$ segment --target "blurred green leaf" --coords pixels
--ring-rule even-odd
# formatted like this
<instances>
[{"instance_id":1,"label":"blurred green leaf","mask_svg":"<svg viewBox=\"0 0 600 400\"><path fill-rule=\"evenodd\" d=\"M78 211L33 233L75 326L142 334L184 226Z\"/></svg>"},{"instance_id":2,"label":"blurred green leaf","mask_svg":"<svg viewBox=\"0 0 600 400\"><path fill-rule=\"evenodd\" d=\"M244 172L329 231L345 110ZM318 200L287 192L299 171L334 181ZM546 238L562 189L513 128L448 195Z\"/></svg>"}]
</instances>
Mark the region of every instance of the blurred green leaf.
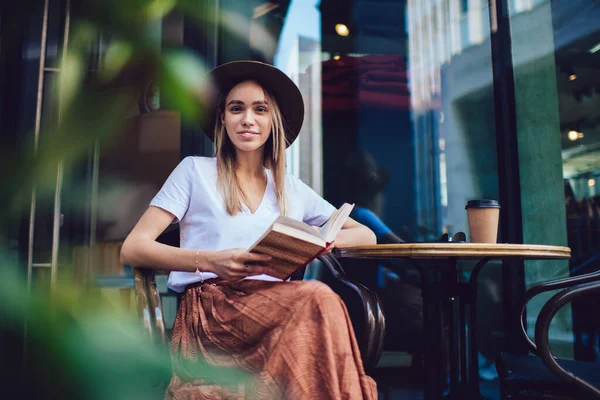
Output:
<instances>
[{"instance_id":1,"label":"blurred green leaf","mask_svg":"<svg viewBox=\"0 0 600 400\"><path fill-rule=\"evenodd\" d=\"M171 362L167 346L158 345L143 331L140 321L135 314L113 306L99 288L89 287L76 287L71 284L59 284L51 294L27 293L26 284L14 267L6 266L5 259L0 252L0 262L5 265L3 278L0 282L0 332L6 337L7 333L26 328L28 354L23 372L30 374L40 368L52 373L52 379L47 380L47 373L28 376L28 392L23 396L45 394L44 398L68 397L73 398L108 399L137 399L162 398L164 389L171 375ZM186 374L217 384L233 385L250 381L252 375L236 368L215 367L201 361L186 364ZM4 363L15 365L21 363L21 359L2 358Z\"/></svg>"},{"instance_id":2,"label":"blurred green leaf","mask_svg":"<svg viewBox=\"0 0 600 400\"><path fill-rule=\"evenodd\" d=\"M154 0L148 2L145 8L145 13L146 17L150 20L155 20L161 18L170 12L174 8L176 4L176 0Z\"/></svg>"},{"instance_id":3,"label":"blurred green leaf","mask_svg":"<svg viewBox=\"0 0 600 400\"><path fill-rule=\"evenodd\" d=\"M130 43L122 41L114 41L108 45L106 52L104 62L100 71L101 73L100 77L102 81L109 81L117 76L123 69L131 59L134 52L133 46Z\"/></svg>"},{"instance_id":4,"label":"blurred green leaf","mask_svg":"<svg viewBox=\"0 0 600 400\"><path fill-rule=\"evenodd\" d=\"M61 112L67 107L69 107L71 103L81 88L83 84L88 66L85 58L87 51L97 37L97 31L94 26L88 23L76 23L73 28L72 39L65 58L61 64L61 70L63 71L60 75L59 86L53 88L53 92L48 95L55 96L55 101L58 101L62 108Z\"/></svg>"},{"instance_id":5,"label":"blurred green leaf","mask_svg":"<svg viewBox=\"0 0 600 400\"><path fill-rule=\"evenodd\" d=\"M197 122L202 116L202 110L206 108L205 105L211 90L210 83L207 79L207 71L204 67L199 58L191 52L183 50L169 50L164 53L160 78L161 93L168 108L176 109L182 113L182 117L188 122Z\"/></svg>"},{"instance_id":6,"label":"blurred green leaf","mask_svg":"<svg viewBox=\"0 0 600 400\"><path fill-rule=\"evenodd\" d=\"M184 122L193 123L202 118L210 88L203 62L195 53L179 49L170 49L161 40L161 19L178 6L188 20L195 21L201 28L218 23L216 10L193 0L81 0L72 2L71 29L68 51L61 64L61 79L44 95L60 103L60 122L55 126L42 126L38 141L31 131L13 148L0 150L0 205L0 227L15 219L28 219L34 183L38 201L53 204L58 165L62 164L66 180L84 157L88 156L96 144L100 147L113 143L126 127L128 116L136 114L139 95L150 82L159 82L161 102L172 110L181 112ZM10 352L3 352L3 361L12 367L11 376L25 398L147 399L163 397L162 386L171 376L171 363L167 346L158 346L144 331L136 314L114 307L105 292L94 286L75 286L70 278L60 276L53 291L28 290L23 268L17 268L18 255L0 247L0 331ZM200 361L186 364L187 373L222 384L236 384L252 377L238 369L214 367ZM100 65L93 64L92 50L100 36L108 48L100 54ZM83 188L74 188L63 202L86 202ZM21 23L30 23L29 4L18 5ZM0 232L0 245L4 245L6 232ZM73 271L70 265L60 265L64 271ZM70 252L61 245L62 254ZM227 31L236 27L223 26Z\"/></svg>"}]
</instances>

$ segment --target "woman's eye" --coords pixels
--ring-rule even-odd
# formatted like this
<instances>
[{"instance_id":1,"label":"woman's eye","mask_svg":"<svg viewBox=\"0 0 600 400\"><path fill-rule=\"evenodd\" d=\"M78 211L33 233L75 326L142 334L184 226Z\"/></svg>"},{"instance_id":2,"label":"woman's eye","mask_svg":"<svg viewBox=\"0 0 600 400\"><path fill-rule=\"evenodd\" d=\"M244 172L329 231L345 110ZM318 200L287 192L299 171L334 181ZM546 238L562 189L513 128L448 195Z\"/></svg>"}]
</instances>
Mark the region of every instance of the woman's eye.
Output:
<instances>
[{"instance_id":1,"label":"woman's eye","mask_svg":"<svg viewBox=\"0 0 600 400\"><path fill-rule=\"evenodd\" d=\"M230 108L230 112L239 112L241 111L241 107L237 106L232 107Z\"/></svg>"},{"instance_id":2,"label":"woman's eye","mask_svg":"<svg viewBox=\"0 0 600 400\"><path fill-rule=\"evenodd\" d=\"M257 107L256 111L260 113L264 113L268 112L267 108L265 107Z\"/></svg>"}]
</instances>

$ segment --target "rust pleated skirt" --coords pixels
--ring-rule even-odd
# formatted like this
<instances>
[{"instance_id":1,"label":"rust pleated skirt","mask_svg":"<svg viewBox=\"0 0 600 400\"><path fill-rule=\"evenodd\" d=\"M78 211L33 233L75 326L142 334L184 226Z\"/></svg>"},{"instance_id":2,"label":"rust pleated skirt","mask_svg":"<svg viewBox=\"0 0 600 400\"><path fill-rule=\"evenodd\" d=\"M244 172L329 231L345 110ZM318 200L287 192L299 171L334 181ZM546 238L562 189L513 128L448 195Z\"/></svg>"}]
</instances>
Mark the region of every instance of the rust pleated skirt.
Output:
<instances>
[{"instance_id":1,"label":"rust pleated skirt","mask_svg":"<svg viewBox=\"0 0 600 400\"><path fill-rule=\"evenodd\" d=\"M171 352L173 375L165 395L167 399L377 399L376 383L365 374L353 329L344 303L329 287L318 281L273 282L250 280L207 282L188 287L183 295L173 329Z\"/></svg>"}]
</instances>

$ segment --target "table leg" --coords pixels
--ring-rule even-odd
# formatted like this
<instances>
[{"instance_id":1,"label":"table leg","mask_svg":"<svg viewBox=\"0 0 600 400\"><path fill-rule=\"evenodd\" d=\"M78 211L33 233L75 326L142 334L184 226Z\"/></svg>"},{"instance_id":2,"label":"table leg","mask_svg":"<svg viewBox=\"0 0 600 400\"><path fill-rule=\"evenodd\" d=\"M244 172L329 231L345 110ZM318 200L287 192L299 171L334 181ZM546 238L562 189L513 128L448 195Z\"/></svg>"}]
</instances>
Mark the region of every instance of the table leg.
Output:
<instances>
[{"instance_id":1,"label":"table leg","mask_svg":"<svg viewBox=\"0 0 600 400\"><path fill-rule=\"evenodd\" d=\"M442 284L441 273L438 269L430 268L432 269L423 268L417 261L408 259L408 261L418 270L421 276L422 286L423 308L423 335L424 341L423 346L424 368L424 400L438 400L443 399L443 395L445 378L443 350L444 330L443 311L442 307L443 295L441 289Z\"/></svg>"},{"instance_id":2,"label":"table leg","mask_svg":"<svg viewBox=\"0 0 600 400\"><path fill-rule=\"evenodd\" d=\"M467 323L468 315L467 308L465 305L465 298L460 297L459 301L460 301L458 316L460 327L460 362L462 374L461 378L461 382L464 382L464 376L470 374L469 367L469 359L470 355L469 350L470 350L468 341L467 337L470 333L467 326L468 322Z\"/></svg>"},{"instance_id":3,"label":"table leg","mask_svg":"<svg viewBox=\"0 0 600 400\"><path fill-rule=\"evenodd\" d=\"M449 334L447 341L449 359L450 375L450 382L449 393L451 395L460 391L461 382L463 378L461 368L465 365L461 363L461 352L463 348L461 342L463 326L459 318L461 303L461 299L459 291L460 287L457 262L458 261L450 259L448 267L449 269L444 271L445 275L444 280L444 300L449 304L449 321L448 319Z\"/></svg>"},{"instance_id":4,"label":"table leg","mask_svg":"<svg viewBox=\"0 0 600 400\"><path fill-rule=\"evenodd\" d=\"M453 268L454 277L449 276L443 281L447 284L445 290L452 306L449 320L453 334L451 337L450 346L451 382L450 391L445 399L460 400L474 400L483 399L479 390L478 352L476 338L476 312L477 278L480 271L489 259L483 259L476 266L471 276L471 280L467 283L461 283L459 271L456 267L456 262L452 260L453 264L449 265L447 271Z\"/></svg>"},{"instance_id":5,"label":"table leg","mask_svg":"<svg viewBox=\"0 0 600 400\"><path fill-rule=\"evenodd\" d=\"M424 400L448 399L465 400L473 400L482 399L479 388L478 352L476 342L476 311L477 279L480 271L490 259L486 258L478 262L472 273L468 283L460 283L459 278L459 273L456 260L452 259L445 272L452 271L453 276L444 276L443 271L437 268L423 268L419 263L411 259L407 260L419 271L422 278L424 347L424 369L425 377ZM444 366L444 341L449 339L450 390L447 396L443 395L446 377ZM444 337L445 326L443 303L450 300L450 334L448 338Z\"/></svg>"},{"instance_id":6,"label":"table leg","mask_svg":"<svg viewBox=\"0 0 600 400\"><path fill-rule=\"evenodd\" d=\"M464 382L467 395L474 399L481 398L479 387L479 368L478 364L477 329L476 307L477 291L477 281L480 271L490 260L489 258L483 258L478 262L473 270L463 293L464 300L465 326L464 324L466 345L465 352L466 359L465 378Z\"/></svg>"},{"instance_id":7,"label":"table leg","mask_svg":"<svg viewBox=\"0 0 600 400\"><path fill-rule=\"evenodd\" d=\"M471 294L469 290L464 290L461 299L461 305L459 311L459 316L461 327L461 335L460 339L461 349L460 355L461 359L461 383L458 395L453 397L457 399L481 399L479 388L478 359L478 351L476 343L476 311L475 294ZM471 289L468 284L461 284L462 288L467 289Z\"/></svg>"}]
</instances>

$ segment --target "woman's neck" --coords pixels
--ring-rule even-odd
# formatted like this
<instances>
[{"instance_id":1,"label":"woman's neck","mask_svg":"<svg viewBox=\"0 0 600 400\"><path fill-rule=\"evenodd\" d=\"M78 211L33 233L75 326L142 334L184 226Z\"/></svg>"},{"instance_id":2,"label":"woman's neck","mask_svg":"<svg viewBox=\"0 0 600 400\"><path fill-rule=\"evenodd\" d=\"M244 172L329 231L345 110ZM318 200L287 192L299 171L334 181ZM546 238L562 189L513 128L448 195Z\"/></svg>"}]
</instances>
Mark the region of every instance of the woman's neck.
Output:
<instances>
[{"instance_id":1,"label":"woman's neck","mask_svg":"<svg viewBox=\"0 0 600 400\"><path fill-rule=\"evenodd\" d=\"M251 153L247 152L242 152L238 151L236 159L237 163L236 173L238 177L244 178L248 178L257 177L262 178L264 175L264 157L263 152L256 151Z\"/></svg>"}]
</instances>

